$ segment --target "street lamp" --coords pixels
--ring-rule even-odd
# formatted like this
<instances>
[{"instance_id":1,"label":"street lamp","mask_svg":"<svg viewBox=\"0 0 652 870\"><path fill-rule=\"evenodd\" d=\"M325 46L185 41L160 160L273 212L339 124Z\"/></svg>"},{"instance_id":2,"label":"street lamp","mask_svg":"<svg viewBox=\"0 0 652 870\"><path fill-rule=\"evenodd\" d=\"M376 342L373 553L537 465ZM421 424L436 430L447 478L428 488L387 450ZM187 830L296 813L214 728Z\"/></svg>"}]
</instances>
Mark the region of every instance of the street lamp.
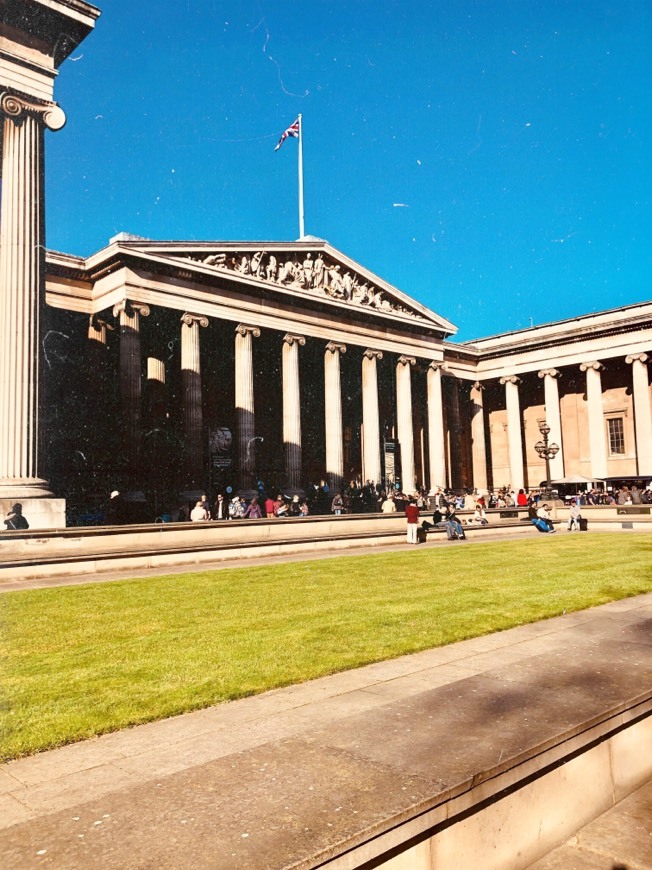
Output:
<instances>
[{"instance_id":1,"label":"street lamp","mask_svg":"<svg viewBox=\"0 0 652 870\"><path fill-rule=\"evenodd\" d=\"M558 445L554 443L549 443L549 434L551 430L546 420L539 425L539 430L542 436L542 440L538 441L534 446L535 450L541 458L545 459L546 469L546 497L551 498L550 493L551 489L550 482L550 460L553 459L560 449Z\"/></svg>"}]
</instances>

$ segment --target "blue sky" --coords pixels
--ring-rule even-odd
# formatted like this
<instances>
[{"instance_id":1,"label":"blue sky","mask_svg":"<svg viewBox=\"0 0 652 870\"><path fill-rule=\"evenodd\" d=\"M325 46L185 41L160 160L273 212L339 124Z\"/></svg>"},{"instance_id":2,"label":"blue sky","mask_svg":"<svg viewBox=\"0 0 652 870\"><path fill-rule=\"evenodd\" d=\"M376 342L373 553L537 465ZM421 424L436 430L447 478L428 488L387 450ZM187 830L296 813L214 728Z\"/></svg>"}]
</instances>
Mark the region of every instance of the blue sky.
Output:
<instances>
[{"instance_id":1,"label":"blue sky","mask_svg":"<svg viewBox=\"0 0 652 870\"><path fill-rule=\"evenodd\" d=\"M650 299L652 142L649 82L652 77L652 3L641 0L475 0L303 0L98 0L103 12L94 31L61 67L55 93L69 120L63 131L47 135L47 243L50 248L87 256L121 230L156 239L221 240L295 240L298 236L296 139L273 152L281 132L303 113L306 232L319 236L457 325L464 340Z\"/></svg>"}]
</instances>

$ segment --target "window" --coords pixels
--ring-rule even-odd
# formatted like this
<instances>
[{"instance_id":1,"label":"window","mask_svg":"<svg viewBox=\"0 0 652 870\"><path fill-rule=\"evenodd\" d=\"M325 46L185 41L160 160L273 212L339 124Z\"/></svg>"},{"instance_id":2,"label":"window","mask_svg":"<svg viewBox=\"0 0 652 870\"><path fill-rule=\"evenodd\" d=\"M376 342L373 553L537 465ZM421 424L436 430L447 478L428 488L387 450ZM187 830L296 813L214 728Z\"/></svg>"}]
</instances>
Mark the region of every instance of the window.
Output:
<instances>
[{"instance_id":1,"label":"window","mask_svg":"<svg viewBox=\"0 0 652 870\"><path fill-rule=\"evenodd\" d=\"M612 455L622 455L625 453L624 432L623 417L615 417L607 419L608 433L609 453Z\"/></svg>"}]
</instances>

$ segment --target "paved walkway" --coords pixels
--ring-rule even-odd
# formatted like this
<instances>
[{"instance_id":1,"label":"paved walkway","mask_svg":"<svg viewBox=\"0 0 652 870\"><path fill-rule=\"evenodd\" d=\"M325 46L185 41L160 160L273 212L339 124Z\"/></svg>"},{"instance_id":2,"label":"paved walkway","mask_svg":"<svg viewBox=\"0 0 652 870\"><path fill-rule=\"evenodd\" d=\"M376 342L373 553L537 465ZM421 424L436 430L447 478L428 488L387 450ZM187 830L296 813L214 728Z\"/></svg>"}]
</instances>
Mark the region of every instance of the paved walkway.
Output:
<instances>
[{"instance_id":1,"label":"paved walkway","mask_svg":"<svg viewBox=\"0 0 652 870\"><path fill-rule=\"evenodd\" d=\"M480 771L496 771L551 741L551 733L567 733L625 701L652 695L652 595L641 596L320 679L113 734L6 764L0 768L0 863L8 870L46 865L58 868L134 868L173 867L262 868L311 867L341 847L412 813L452 787L462 788Z\"/></svg>"}]
</instances>

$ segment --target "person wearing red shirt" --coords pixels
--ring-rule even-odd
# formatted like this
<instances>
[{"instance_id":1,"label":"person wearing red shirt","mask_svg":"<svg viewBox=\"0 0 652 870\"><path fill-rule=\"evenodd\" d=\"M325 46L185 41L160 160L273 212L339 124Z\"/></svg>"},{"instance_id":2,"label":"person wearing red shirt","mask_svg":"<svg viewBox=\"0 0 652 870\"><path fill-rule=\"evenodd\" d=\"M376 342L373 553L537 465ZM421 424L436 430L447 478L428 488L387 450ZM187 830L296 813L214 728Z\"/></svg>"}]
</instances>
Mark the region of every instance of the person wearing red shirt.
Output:
<instances>
[{"instance_id":1,"label":"person wearing red shirt","mask_svg":"<svg viewBox=\"0 0 652 870\"><path fill-rule=\"evenodd\" d=\"M405 509L405 515L407 519L407 543L418 544L418 522L420 514L419 509L413 497L411 497Z\"/></svg>"},{"instance_id":2,"label":"person wearing red shirt","mask_svg":"<svg viewBox=\"0 0 652 870\"><path fill-rule=\"evenodd\" d=\"M528 507L528 498L523 489L519 489L517 500L517 506L524 507Z\"/></svg>"}]
</instances>

